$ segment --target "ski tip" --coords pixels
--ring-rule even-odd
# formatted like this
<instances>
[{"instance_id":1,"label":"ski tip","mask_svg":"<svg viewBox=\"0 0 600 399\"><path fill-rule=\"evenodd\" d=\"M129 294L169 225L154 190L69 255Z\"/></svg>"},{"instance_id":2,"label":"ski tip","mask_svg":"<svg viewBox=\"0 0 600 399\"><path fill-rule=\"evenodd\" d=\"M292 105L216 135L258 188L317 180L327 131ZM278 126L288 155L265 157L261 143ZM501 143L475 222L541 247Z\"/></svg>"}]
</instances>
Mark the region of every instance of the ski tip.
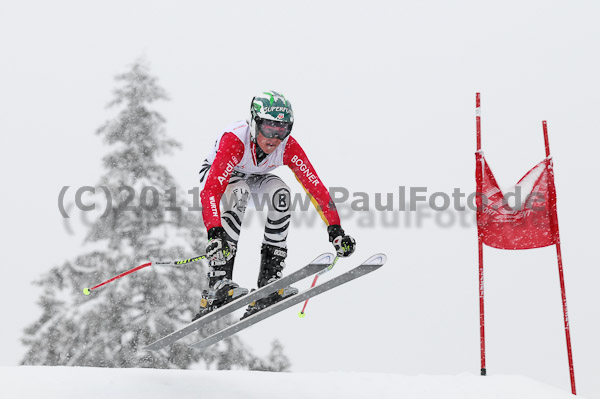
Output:
<instances>
[{"instance_id":1,"label":"ski tip","mask_svg":"<svg viewBox=\"0 0 600 399\"><path fill-rule=\"evenodd\" d=\"M312 261L310 264L316 264L329 265L333 262L334 258L334 255L330 253L323 253Z\"/></svg>"},{"instance_id":2,"label":"ski tip","mask_svg":"<svg viewBox=\"0 0 600 399\"><path fill-rule=\"evenodd\" d=\"M374 266L378 265L380 266L386 263L387 259L387 258L386 254L381 253L373 255L364 262L362 263L365 265L374 265Z\"/></svg>"},{"instance_id":3,"label":"ski tip","mask_svg":"<svg viewBox=\"0 0 600 399\"><path fill-rule=\"evenodd\" d=\"M89 296L91 294L91 290L88 288L84 288L83 290L83 294L87 296Z\"/></svg>"}]
</instances>

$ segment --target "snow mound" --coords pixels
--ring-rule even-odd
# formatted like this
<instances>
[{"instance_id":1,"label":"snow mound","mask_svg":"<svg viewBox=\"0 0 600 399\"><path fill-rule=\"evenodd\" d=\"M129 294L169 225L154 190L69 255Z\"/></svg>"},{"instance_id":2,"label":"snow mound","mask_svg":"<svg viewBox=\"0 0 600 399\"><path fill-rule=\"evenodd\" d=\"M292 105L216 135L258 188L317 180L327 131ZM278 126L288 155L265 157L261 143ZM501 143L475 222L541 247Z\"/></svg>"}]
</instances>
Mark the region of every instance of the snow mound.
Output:
<instances>
[{"instance_id":1,"label":"snow mound","mask_svg":"<svg viewBox=\"0 0 600 399\"><path fill-rule=\"evenodd\" d=\"M309 398L407 398L414 399L536 399L565 399L571 397L570 393L521 376L510 376L504 375L483 377L470 374L463 374L452 376L434 376L430 375L408 376L395 374L357 373L277 373L234 371L81 368L70 367L0 367L0 395L6 399L97 399L131 399L135 398L154 399L175 398L179 399L268 398L304 399Z\"/></svg>"}]
</instances>

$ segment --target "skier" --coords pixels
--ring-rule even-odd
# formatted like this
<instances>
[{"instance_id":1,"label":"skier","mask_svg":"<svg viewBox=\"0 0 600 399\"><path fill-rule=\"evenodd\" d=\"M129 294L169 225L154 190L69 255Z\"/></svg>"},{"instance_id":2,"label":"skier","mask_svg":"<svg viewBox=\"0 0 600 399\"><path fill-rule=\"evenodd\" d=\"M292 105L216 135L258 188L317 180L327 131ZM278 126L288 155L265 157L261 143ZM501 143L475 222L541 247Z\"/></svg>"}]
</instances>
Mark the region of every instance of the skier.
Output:
<instances>
[{"instance_id":1,"label":"skier","mask_svg":"<svg viewBox=\"0 0 600 399\"><path fill-rule=\"evenodd\" d=\"M261 261L257 284L259 288L282 277L287 251L286 240L290 223L290 189L279 177L270 173L276 167L285 165L290 168L311 198L328 227L329 240L334 246L338 255L344 257L350 256L355 250L355 240L344 232L340 225L339 216L327 189L318 176L299 143L290 134L294 120L291 104L282 94L270 90L253 97L250 109L251 114L250 121L239 121L227 127L219 136L210 154L203 164L200 173L202 213L209 239L206 249L206 255L209 262L209 289L203 291L200 309L193 321L233 300L248 293L247 289L239 287L232 279L233 267L244 214L250 195L258 196L269 205L261 252ZM295 287L288 287L249 305L243 318L298 292ZM221 215L219 204L223 203L223 214Z\"/></svg>"}]
</instances>

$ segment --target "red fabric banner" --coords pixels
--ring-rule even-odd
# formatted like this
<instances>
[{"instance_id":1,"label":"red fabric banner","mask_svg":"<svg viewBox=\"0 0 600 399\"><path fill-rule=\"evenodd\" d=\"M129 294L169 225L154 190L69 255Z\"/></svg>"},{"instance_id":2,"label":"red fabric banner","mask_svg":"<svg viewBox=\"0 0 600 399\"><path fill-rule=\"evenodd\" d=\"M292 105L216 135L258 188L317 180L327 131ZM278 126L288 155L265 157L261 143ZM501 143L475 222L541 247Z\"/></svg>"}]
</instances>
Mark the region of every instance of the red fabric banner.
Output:
<instances>
[{"instance_id":1,"label":"red fabric banner","mask_svg":"<svg viewBox=\"0 0 600 399\"><path fill-rule=\"evenodd\" d=\"M548 157L529 171L515 186L516 190L512 195L515 200L511 207L498 185L490 168L481 152L476 152L478 192L482 194L477 196L478 221L479 233L484 244L495 248L512 250L537 248L551 245L557 243L556 225L556 196L555 192L552 159Z\"/></svg>"}]
</instances>

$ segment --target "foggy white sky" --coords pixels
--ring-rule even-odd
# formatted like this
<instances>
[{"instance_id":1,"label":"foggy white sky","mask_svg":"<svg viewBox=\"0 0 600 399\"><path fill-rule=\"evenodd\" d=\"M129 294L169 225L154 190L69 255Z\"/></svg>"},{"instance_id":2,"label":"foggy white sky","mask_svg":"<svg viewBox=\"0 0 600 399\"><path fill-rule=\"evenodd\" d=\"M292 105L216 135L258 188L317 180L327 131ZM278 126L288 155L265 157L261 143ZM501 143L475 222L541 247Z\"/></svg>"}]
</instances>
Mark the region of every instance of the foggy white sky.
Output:
<instances>
[{"instance_id":1,"label":"foggy white sky","mask_svg":"<svg viewBox=\"0 0 600 399\"><path fill-rule=\"evenodd\" d=\"M4 320L0 335L0 365L15 365L24 354L18 342L24 327L36 319L38 291L30 282L54 265L82 253L83 227L74 221L75 236L67 234L56 204L61 186L95 185L101 173L101 157L107 150L93 132L117 111L104 109L112 97L113 77L143 54L173 101L155 106L166 117L168 134L184 144L175 157L163 159L184 189L196 186L198 169L221 127L246 117L251 96L263 89L279 90L292 100L296 116L294 131L325 183L355 191L396 192L398 186L427 186L430 191L474 190L474 92L482 92L483 148L501 186L511 186L544 156L541 121L547 118L556 170L559 214L578 392L585 396L600 395L598 355L599 310L596 214L592 200L598 196L596 152L598 136L600 6L595 2L514 1L340 2L228 2L107 1L92 5L74 1L0 2L0 149L3 277L0 298ZM347 217L342 226L359 241L356 256L335 267L356 263L379 251L388 253L389 264L372 276L311 302L310 315L300 322L293 311L251 329L242 335L260 354L275 335L281 339L297 371L347 370L397 372L405 374L479 372L476 230L456 226L444 229L429 221L423 228L359 228L357 217ZM553 247L517 253L486 249L488 372L523 374L568 390L569 385L556 260ZM322 224L310 229L296 229L290 233L290 268L331 249ZM248 260L236 266L236 280L249 287L254 283L259 261L260 230L257 223L242 235L241 249ZM293 190L301 190L289 171L282 171Z\"/></svg>"}]
</instances>

